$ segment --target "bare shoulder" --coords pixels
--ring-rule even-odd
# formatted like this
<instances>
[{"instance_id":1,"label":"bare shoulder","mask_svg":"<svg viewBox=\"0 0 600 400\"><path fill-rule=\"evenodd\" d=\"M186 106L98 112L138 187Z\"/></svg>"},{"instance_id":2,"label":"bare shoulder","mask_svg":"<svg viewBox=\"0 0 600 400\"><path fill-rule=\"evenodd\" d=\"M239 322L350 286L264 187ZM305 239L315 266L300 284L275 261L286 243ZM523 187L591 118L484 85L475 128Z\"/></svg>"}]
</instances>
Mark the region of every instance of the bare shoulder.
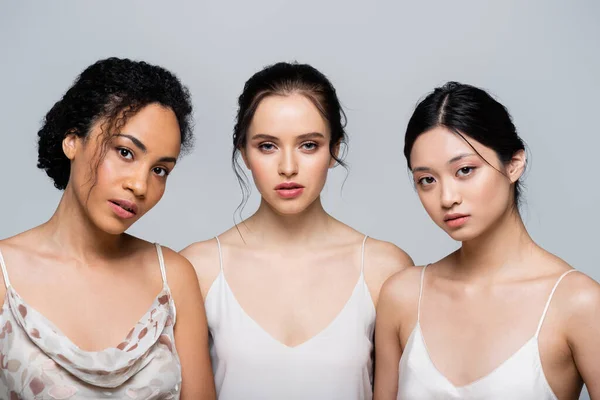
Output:
<instances>
[{"instance_id":1,"label":"bare shoulder","mask_svg":"<svg viewBox=\"0 0 600 400\"><path fill-rule=\"evenodd\" d=\"M386 280L382 287L380 296L383 301L392 303L401 307L402 310L405 306L417 303L420 289L420 281L423 269L423 266L412 266L395 273Z\"/></svg>"},{"instance_id":2,"label":"bare shoulder","mask_svg":"<svg viewBox=\"0 0 600 400\"><path fill-rule=\"evenodd\" d=\"M393 273L397 272L409 266L413 266L414 263L411 257L403 250L396 245L390 242L369 238L365 244L365 265L367 265L371 268L376 268L387 274L388 278Z\"/></svg>"},{"instance_id":3,"label":"bare shoulder","mask_svg":"<svg viewBox=\"0 0 600 400\"><path fill-rule=\"evenodd\" d=\"M555 278L564 275L557 288L553 300L553 306L558 310L562 320L565 322L565 326L578 329L581 324L585 325L600 317L600 284L592 278L584 273L575 269L570 265L560 258L550 253L543 254L543 261L546 267L551 269Z\"/></svg>"},{"instance_id":4,"label":"bare shoulder","mask_svg":"<svg viewBox=\"0 0 600 400\"><path fill-rule=\"evenodd\" d=\"M396 273L414 265L413 261L407 253L394 244L389 242L369 238L365 244L364 266L365 270L365 277L375 303L377 304L380 290L385 281L391 276Z\"/></svg>"},{"instance_id":5,"label":"bare shoulder","mask_svg":"<svg viewBox=\"0 0 600 400\"><path fill-rule=\"evenodd\" d=\"M580 317L584 318L588 315L595 313L596 317L600 315L600 284L589 276L582 272L571 269L575 272L570 273L564 277L560 284L556 294L559 299L560 307L563 311L565 316Z\"/></svg>"},{"instance_id":6,"label":"bare shoulder","mask_svg":"<svg viewBox=\"0 0 600 400\"><path fill-rule=\"evenodd\" d=\"M21 271L16 271L17 266L26 265L34 247L31 243L36 243L34 234L35 228L34 229L21 233L11 237L0 240L0 255L4 264L10 279L10 275ZM7 284L5 281L3 274L0 274L0 303L4 297Z\"/></svg>"},{"instance_id":7,"label":"bare shoulder","mask_svg":"<svg viewBox=\"0 0 600 400\"><path fill-rule=\"evenodd\" d=\"M184 257L168 247L161 246L165 267L166 274L168 283L176 303L178 299L185 299L192 293L198 290L198 280L196 276L196 273L191 263Z\"/></svg>"},{"instance_id":8,"label":"bare shoulder","mask_svg":"<svg viewBox=\"0 0 600 400\"><path fill-rule=\"evenodd\" d=\"M201 241L193 243L179 252L179 255L189 261L195 270L196 278L200 283L200 285L203 296L207 294L213 282L220 272L220 258L218 244L215 238L209 240Z\"/></svg>"}]
</instances>

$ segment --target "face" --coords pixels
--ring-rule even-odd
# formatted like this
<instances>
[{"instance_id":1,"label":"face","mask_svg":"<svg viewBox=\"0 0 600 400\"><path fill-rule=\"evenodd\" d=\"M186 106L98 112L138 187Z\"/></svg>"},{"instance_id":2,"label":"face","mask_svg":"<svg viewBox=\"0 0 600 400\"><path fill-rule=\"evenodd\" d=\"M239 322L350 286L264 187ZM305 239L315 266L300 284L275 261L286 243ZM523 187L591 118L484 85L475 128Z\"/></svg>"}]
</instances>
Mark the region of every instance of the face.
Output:
<instances>
[{"instance_id":1,"label":"face","mask_svg":"<svg viewBox=\"0 0 600 400\"><path fill-rule=\"evenodd\" d=\"M245 146L241 151L245 164L251 172L256 186L265 201L277 212L283 215L297 214L305 210L318 199L325 184L328 170L335 162L330 154L329 145L331 136L329 126L313 103L303 95L294 94L287 96L268 96L260 102L249 127Z\"/></svg>"},{"instance_id":2,"label":"face","mask_svg":"<svg viewBox=\"0 0 600 400\"><path fill-rule=\"evenodd\" d=\"M466 136L464 136L484 159L483 160L463 138L444 127L437 127L420 135L415 142L411 152L411 167L419 198L432 220L457 241L465 241L475 238L485 232L505 215L512 211L514 183L521 176L525 163L524 152L517 152L508 164L502 164L495 151Z\"/></svg>"},{"instance_id":3,"label":"face","mask_svg":"<svg viewBox=\"0 0 600 400\"><path fill-rule=\"evenodd\" d=\"M63 150L71 162L71 173L66 191L72 191L92 222L99 228L108 233L121 234L159 202L164 192L168 174L173 170L180 151L181 135L176 117L172 110L156 104L152 104L145 107L129 119L121 129L112 135L107 144L105 155L98 166L98 160L102 150L102 143L105 137L101 127L101 122L97 123L85 139L69 134L63 142Z\"/></svg>"}]
</instances>

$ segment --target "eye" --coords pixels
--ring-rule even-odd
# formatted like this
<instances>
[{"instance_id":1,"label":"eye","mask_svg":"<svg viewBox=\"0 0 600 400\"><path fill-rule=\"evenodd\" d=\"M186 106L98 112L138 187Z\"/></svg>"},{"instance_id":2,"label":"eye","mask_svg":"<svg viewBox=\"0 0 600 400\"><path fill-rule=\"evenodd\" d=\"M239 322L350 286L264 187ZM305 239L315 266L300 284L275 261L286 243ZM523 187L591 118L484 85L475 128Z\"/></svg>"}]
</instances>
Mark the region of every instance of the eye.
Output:
<instances>
[{"instance_id":1,"label":"eye","mask_svg":"<svg viewBox=\"0 0 600 400\"><path fill-rule=\"evenodd\" d=\"M427 186L432 184L436 181L435 180L434 178L430 176L425 176L427 177L420 178L416 183L422 186Z\"/></svg>"},{"instance_id":2,"label":"eye","mask_svg":"<svg viewBox=\"0 0 600 400\"><path fill-rule=\"evenodd\" d=\"M169 171L164 168L160 167L157 167L153 168L153 171L157 176L164 177L168 175L169 175Z\"/></svg>"},{"instance_id":3,"label":"eye","mask_svg":"<svg viewBox=\"0 0 600 400\"><path fill-rule=\"evenodd\" d=\"M468 167L463 167L458 170L456 174L457 176L462 177L470 175L475 169L475 167L474 167L466 166Z\"/></svg>"},{"instance_id":4,"label":"eye","mask_svg":"<svg viewBox=\"0 0 600 400\"><path fill-rule=\"evenodd\" d=\"M270 152L275 150L275 145L272 143L265 142L258 145L258 148L263 151L266 152Z\"/></svg>"},{"instance_id":5,"label":"eye","mask_svg":"<svg viewBox=\"0 0 600 400\"><path fill-rule=\"evenodd\" d=\"M305 150L310 151L316 150L318 146L318 144L314 142L304 142L301 147Z\"/></svg>"},{"instance_id":6,"label":"eye","mask_svg":"<svg viewBox=\"0 0 600 400\"><path fill-rule=\"evenodd\" d=\"M123 148L117 148L117 150L122 158L127 159L133 159L133 154L129 149Z\"/></svg>"}]
</instances>

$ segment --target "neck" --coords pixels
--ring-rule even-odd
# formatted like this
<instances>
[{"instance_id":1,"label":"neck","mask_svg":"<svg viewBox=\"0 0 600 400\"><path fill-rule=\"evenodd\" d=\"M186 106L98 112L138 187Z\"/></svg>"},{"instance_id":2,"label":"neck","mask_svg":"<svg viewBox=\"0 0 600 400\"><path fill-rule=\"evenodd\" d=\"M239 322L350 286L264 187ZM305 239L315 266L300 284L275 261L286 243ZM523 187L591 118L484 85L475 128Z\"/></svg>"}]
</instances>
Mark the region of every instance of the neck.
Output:
<instances>
[{"instance_id":1,"label":"neck","mask_svg":"<svg viewBox=\"0 0 600 400\"><path fill-rule=\"evenodd\" d=\"M86 264L90 264L94 260L101 258L105 259L117 256L121 253L127 235L122 234L116 235L107 233L99 229L90 219L84 209L84 205L78 201L71 189L67 187L55 212L49 220L40 227L45 237L49 238L48 246L54 249L59 249L62 254L66 254Z\"/></svg>"},{"instance_id":2,"label":"neck","mask_svg":"<svg viewBox=\"0 0 600 400\"><path fill-rule=\"evenodd\" d=\"M518 212L510 209L487 231L476 238L462 243L462 247L455 253L456 262L460 267L458 273L466 279L476 279L489 280L511 271L513 266L518 267L522 264L523 260L530 256L536 245L530 237Z\"/></svg>"},{"instance_id":3,"label":"neck","mask_svg":"<svg viewBox=\"0 0 600 400\"><path fill-rule=\"evenodd\" d=\"M297 214L289 215L280 214L274 209L263 199L256 213L239 226L244 229L243 234L258 239L264 243L277 243L292 246L304 246L320 242L327 236L329 228L334 220L323 208L319 197L306 209Z\"/></svg>"}]
</instances>

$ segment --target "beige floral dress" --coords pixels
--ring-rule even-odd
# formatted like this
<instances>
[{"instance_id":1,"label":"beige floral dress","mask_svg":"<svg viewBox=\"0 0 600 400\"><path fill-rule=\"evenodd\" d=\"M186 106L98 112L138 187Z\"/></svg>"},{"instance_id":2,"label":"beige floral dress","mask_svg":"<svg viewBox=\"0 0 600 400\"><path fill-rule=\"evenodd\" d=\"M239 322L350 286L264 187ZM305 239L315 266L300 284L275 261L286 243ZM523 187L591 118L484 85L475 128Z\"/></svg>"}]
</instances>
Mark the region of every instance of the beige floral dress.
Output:
<instances>
[{"instance_id":1,"label":"beige floral dress","mask_svg":"<svg viewBox=\"0 0 600 400\"><path fill-rule=\"evenodd\" d=\"M5 264L0 252L0 263L6 287L6 295L0 313L0 400L35 399L45 400L66 399L179 399L181 380L181 367L174 343L173 331L176 315L175 307L167 283L161 247L156 244L164 288L157 296L149 309L118 346L95 352L83 351L74 344L48 320L25 302L10 284Z\"/></svg>"}]
</instances>

